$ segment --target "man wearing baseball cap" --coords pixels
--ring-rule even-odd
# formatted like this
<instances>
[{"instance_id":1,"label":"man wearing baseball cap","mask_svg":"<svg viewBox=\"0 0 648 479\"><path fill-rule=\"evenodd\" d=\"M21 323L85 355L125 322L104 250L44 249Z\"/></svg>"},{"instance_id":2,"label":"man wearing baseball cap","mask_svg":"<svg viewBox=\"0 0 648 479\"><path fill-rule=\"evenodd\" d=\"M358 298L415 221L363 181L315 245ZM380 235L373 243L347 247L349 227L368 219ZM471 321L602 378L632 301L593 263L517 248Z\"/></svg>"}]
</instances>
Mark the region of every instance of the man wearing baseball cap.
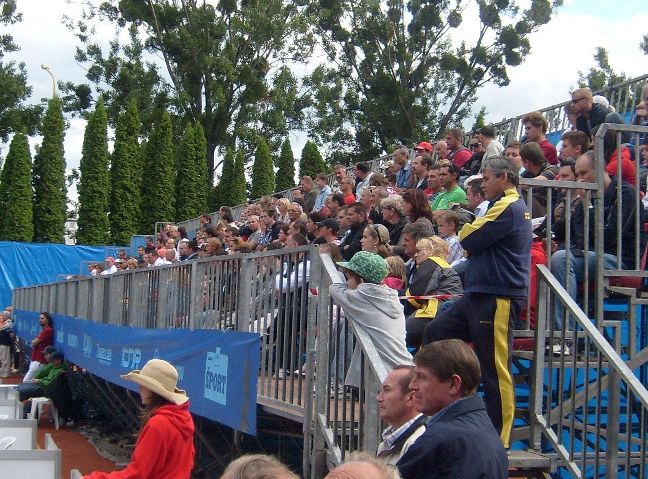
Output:
<instances>
[{"instance_id":1,"label":"man wearing baseball cap","mask_svg":"<svg viewBox=\"0 0 648 479\"><path fill-rule=\"evenodd\" d=\"M434 151L434 148L432 144L428 142L423 141L414 147L414 149L417 155L430 154Z\"/></svg>"},{"instance_id":2,"label":"man wearing baseball cap","mask_svg":"<svg viewBox=\"0 0 648 479\"><path fill-rule=\"evenodd\" d=\"M346 284L341 281L331 284L330 293L334 300L344 311L347 320L355 323L357 329L361 329L371 339L386 370L390 372L396 365L412 365L412 358L405 345L405 319L402 305L399 300L397 291L382 284L390 269L385 260L377 254L365 251L359 251L348 262L337 262L345 270ZM360 348L356 348L353 355L345 381L345 385L360 386L361 367Z\"/></svg>"},{"instance_id":3,"label":"man wearing baseball cap","mask_svg":"<svg viewBox=\"0 0 648 479\"><path fill-rule=\"evenodd\" d=\"M319 235L312 244L340 243L337 236L339 229L339 224L337 220L333 218L327 218L322 221L315 224L318 227Z\"/></svg>"}]
</instances>

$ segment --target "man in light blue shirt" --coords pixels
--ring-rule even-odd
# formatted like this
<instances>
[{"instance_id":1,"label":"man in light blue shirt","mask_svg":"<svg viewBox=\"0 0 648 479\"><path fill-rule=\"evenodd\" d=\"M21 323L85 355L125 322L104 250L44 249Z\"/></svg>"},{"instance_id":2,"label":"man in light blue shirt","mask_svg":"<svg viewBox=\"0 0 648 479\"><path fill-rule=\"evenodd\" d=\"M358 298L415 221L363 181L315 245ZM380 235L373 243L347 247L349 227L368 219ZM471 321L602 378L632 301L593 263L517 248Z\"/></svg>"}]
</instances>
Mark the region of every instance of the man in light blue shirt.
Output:
<instances>
[{"instance_id":1,"label":"man in light blue shirt","mask_svg":"<svg viewBox=\"0 0 648 479\"><path fill-rule=\"evenodd\" d=\"M396 188L405 189L409 187L411 175L411 163L409 160L409 152L408 147L402 146L393 151L393 160L395 165L398 165L399 169L396 174Z\"/></svg>"},{"instance_id":2,"label":"man in light blue shirt","mask_svg":"<svg viewBox=\"0 0 648 479\"><path fill-rule=\"evenodd\" d=\"M332 189L327 183L328 179L326 174L321 173L316 176L315 184L319 188L319 192L316 198L312 212L319 212L324 206L325 200L328 195L332 194Z\"/></svg>"}]
</instances>

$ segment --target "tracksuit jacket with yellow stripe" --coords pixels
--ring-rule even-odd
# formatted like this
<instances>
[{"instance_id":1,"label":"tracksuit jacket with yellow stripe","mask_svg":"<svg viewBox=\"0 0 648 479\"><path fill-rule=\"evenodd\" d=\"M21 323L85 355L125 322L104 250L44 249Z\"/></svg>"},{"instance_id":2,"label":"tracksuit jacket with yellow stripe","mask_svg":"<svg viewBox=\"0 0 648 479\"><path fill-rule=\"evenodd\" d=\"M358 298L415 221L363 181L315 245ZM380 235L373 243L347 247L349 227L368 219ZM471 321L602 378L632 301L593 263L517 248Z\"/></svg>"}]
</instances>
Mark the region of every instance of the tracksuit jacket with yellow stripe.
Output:
<instances>
[{"instance_id":1,"label":"tracksuit jacket with yellow stripe","mask_svg":"<svg viewBox=\"0 0 648 479\"><path fill-rule=\"evenodd\" d=\"M526 205L516 189L509 189L499 198L491 202L485 215L464 226L459 233L461 245L468 254L468 263L464 278L464 292L483 293L514 298L526 298L530 274L530 250L532 239L532 229L531 218Z\"/></svg>"}]
</instances>

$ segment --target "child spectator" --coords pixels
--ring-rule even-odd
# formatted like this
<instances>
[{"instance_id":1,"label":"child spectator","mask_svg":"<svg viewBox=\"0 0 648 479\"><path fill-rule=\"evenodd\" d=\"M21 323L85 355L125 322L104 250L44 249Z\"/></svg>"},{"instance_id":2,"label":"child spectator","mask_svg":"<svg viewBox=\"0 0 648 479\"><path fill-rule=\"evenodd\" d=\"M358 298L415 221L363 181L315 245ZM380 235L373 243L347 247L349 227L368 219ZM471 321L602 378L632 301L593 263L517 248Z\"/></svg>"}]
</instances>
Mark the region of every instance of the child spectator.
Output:
<instances>
[{"instance_id":1,"label":"child spectator","mask_svg":"<svg viewBox=\"0 0 648 479\"><path fill-rule=\"evenodd\" d=\"M442 210L437 213L437 221L439 236L444 239L448 246L448 253L446 261L452 266L464 257L464 251L457 236L460 225L460 220L459 216L455 211L449 210Z\"/></svg>"},{"instance_id":2,"label":"child spectator","mask_svg":"<svg viewBox=\"0 0 648 479\"><path fill-rule=\"evenodd\" d=\"M406 286L406 268L403 259L399 256L388 256L385 260L390 268L387 276L383 282L385 284L391 288L400 291L405 290Z\"/></svg>"}]
</instances>

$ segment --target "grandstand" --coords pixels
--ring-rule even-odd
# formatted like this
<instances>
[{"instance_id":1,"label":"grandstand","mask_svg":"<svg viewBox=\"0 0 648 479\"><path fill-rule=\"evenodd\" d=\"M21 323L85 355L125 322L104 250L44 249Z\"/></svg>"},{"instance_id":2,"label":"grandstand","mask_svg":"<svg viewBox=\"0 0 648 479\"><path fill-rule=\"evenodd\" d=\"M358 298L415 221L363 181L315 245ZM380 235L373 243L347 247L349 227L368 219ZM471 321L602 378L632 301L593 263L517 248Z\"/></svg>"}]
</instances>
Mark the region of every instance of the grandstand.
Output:
<instances>
[{"instance_id":1,"label":"grandstand","mask_svg":"<svg viewBox=\"0 0 648 479\"><path fill-rule=\"evenodd\" d=\"M94 406L125 429L133 430L136 399L117 378L119 372L144 363L147 357L163 357L180 365L182 386L188 389L197 423L197 440L201 471L209 474L243 451L265 449L293 463L298 450L302 477L319 478L353 451L375 451L382 429L374 396L386 374L374 345L344 314L329 294L329 286L339 278L333 261L312 245L278 250L204 258L184 263L15 289L12 303L23 337L30 337L35 312L47 310L55 314L57 342L71 360L87 369L78 379ZM591 233L598 263L592 272L586 269L578 303L568 285L560 283L547 267L539 265L535 329L529 320L516 333L514 364L516 376L516 415L509 454L511 477L648 477L647 423L648 413L648 300L644 295L645 244L638 239L631 247L637 254L632 268L617 261L615 268L603 269L603 251L609 240L604 233L604 136L612 131L619 152L623 136L630 136L636 146L648 127L604 123L596 134L596 180L589 183L532 179L522 180L529 203L533 194L543 195L550 212L555 190L561 188L568 204L578 193L590 204L584 226ZM648 78L648 74L601 92L622 115L626 115ZM564 103L540 110L550 120L549 136L555 140L565 127ZM361 352L362 381L357 389L344 384L353 350ZM494 125L502 142L520 137L521 116ZM557 342L573 344L573 351L555 356L550 347ZM619 259L626 249L618 220L615 241ZM560 309L570 327L558 328L553 318ZM390 157L381 157L372 162L372 170L381 171ZM551 259L551 214L544 244ZM198 218L181 223L190 232L198 230ZM641 162L637 148L632 160L639 179ZM202 366L210 375L191 377ZM638 214L633 229L643 231ZM566 242L567 259L575 253ZM635 208L643 207L637 191ZM621 185L620 162L616 181Z\"/></svg>"}]
</instances>

